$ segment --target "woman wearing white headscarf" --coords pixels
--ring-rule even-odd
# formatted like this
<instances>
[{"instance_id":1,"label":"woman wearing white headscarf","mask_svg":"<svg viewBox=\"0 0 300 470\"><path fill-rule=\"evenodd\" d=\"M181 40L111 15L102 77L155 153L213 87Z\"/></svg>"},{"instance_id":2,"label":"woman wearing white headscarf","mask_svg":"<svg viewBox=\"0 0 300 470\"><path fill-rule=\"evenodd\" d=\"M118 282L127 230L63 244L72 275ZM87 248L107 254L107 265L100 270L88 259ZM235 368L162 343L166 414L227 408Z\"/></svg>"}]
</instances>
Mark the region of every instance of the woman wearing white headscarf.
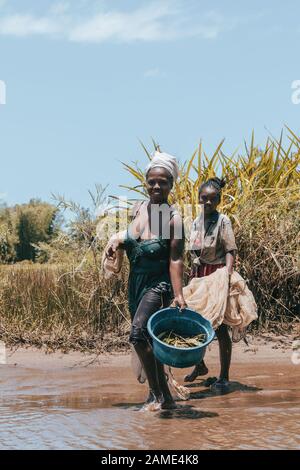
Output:
<instances>
[{"instance_id":1,"label":"woman wearing white headscarf","mask_svg":"<svg viewBox=\"0 0 300 470\"><path fill-rule=\"evenodd\" d=\"M106 257L113 258L116 254L116 250L121 249L126 251L130 264L130 270L128 290L129 302L129 308L132 320L130 340L140 360L147 377L149 388L149 396L147 400L148 409L169 408L175 407L175 403L169 390L163 366L154 356L149 335L147 331L147 323L152 314L161 308L169 305L172 301L180 308L186 307L182 291L184 237L182 220L178 212L168 204L168 197L174 183L178 176L178 167L175 157L161 152L156 151L145 172L147 189L149 196L149 200L144 201L135 208L132 221L127 230L126 235L114 240L108 247L106 251ZM178 232L183 236L178 238Z\"/></svg>"}]
</instances>

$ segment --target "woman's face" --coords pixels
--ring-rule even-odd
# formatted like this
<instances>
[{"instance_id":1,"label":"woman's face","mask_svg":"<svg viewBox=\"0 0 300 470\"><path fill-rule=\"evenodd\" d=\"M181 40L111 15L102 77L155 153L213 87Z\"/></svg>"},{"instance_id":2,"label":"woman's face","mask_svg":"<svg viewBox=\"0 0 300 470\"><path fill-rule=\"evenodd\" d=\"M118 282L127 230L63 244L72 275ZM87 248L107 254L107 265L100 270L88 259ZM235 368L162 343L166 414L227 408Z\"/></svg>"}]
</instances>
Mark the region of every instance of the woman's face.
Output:
<instances>
[{"instance_id":1,"label":"woman's face","mask_svg":"<svg viewBox=\"0 0 300 470\"><path fill-rule=\"evenodd\" d=\"M159 204L165 202L167 202L169 194L172 188L172 184L169 172L165 169L160 167L154 167L147 173L146 184L151 203L155 204Z\"/></svg>"},{"instance_id":2,"label":"woman's face","mask_svg":"<svg viewBox=\"0 0 300 470\"><path fill-rule=\"evenodd\" d=\"M216 209L218 205L220 202L220 195L218 191L214 188L212 186L208 186L203 188L199 194L199 203L204 205L204 213L205 215L209 215L213 213Z\"/></svg>"}]
</instances>

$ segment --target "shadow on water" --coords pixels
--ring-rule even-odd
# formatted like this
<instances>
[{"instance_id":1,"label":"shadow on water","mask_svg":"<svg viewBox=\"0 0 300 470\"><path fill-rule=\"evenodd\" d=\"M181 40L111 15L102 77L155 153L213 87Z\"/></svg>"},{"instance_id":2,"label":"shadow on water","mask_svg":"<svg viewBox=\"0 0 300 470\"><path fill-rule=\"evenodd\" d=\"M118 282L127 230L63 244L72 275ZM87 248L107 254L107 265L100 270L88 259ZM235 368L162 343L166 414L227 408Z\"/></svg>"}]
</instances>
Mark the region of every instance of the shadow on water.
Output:
<instances>
[{"instance_id":1,"label":"shadow on water","mask_svg":"<svg viewBox=\"0 0 300 470\"><path fill-rule=\"evenodd\" d=\"M201 399L215 397L213 396L226 395L235 392L256 392L261 391L264 389L254 386L248 385L235 381L231 381L227 387L223 389L219 390L211 390L208 385L214 381L211 382L206 379L200 382L184 385L188 388L208 387L203 390L199 391L190 393L190 399ZM144 405L144 402L135 403L131 402L132 403L116 403L111 406L126 409L131 409L135 411L138 411L142 409ZM179 405L180 408L173 410L164 410L161 412L174 413L176 414L171 417L181 417L175 415L182 412L184 413L188 409L192 407L188 405L184 406ZM207 414L210 416L203 416L203 412L200 412L201 417L211 417L211 413Z\"/></svg>"},{"instance_id":2,"label":"shadow on water","mask_svg":"<svg viewBox=\"0 0 300 470\"><path fill-rule=\"evenodd\" d=\"M202 399L222 395L226 395L235 392L239 391L244 392L258 392L264 389L254 386L247 385L236 381L231 381L233 382L229 382L228 386L224 387L224 389L214 390L209 389L211 388L205 388L207 389L197 392L191 392L190 399ZM189 388L203 386L207 386L205 379L199 383L188 385Z\"/></svg>"},{"instance_id":3,"label":"shadow on water","mask_svg":"<svg viewBox=\"0 0 300 470\"><path fill-rule=\"evenodd\" d=\"M145 403L143 402L136 403L130 402L132 403L118 403L112 404L112 407L121 408L127 410L127 409L131 409L134 411L138 411L142 409Z\"/></svg>"},{"instance_id":4,"label":"shadow on water","mask_svg":"<svg viewBox=\"0 0 300 470\"><path fill-rule=\"evenodd\" d=\"M196 409L191 405L183 405L177 404L177 408L168 410L162 410L152 411L149 413L153 413L161 419L195 419L210 418L219 417L218 413L212 412L203 411ZM119 403L112 406L124 409L130 409L133 411L142 411L145 403Z\"/></svg>"},{"instance_id":5,"label":"shadow on water","mask_svg":"<svg viewBox=\"0 0 300 470\"><path fill-rule=\"evenodd\" d=\"M190 405L178 405L177 409L171 410L161 410L159 413L159 419L193 419L212 418L219 417L218 413L214 412L202 411L194 408Z\"/></svg>"}]
</instances>

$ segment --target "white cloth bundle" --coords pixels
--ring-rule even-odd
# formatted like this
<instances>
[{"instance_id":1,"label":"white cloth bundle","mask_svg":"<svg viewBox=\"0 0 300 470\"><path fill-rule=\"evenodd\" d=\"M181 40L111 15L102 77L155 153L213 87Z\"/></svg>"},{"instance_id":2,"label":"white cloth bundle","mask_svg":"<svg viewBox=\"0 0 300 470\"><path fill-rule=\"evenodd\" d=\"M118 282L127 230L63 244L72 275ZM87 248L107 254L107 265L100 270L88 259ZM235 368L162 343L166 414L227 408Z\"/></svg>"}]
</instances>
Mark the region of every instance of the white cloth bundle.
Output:
<instances>
[{"instance_id":1,"label":"white cloth bundle","mask_svg":"<svg viewBox=\"0 0 300 470\"><path fill-rule=\"evenodd\" d=\"M126 234L126 229L125 231L119 232L113 235L109 240L103 252L101 266L101 270L104 275L104 278L108 279L113 275L115 275L119 273L121 269L123 261L124 255L124 250L119 248L114 253L113 257L108 258L106 254L108 248L118 241L124 241Z\"/></svg>"},{"instance_id":2,"label":"white cloth bundle","mask_svg":"<svg viewBox=\"0 0 300 470\"><path fill-rule=\"evenodd\" d=\"M247 286L245 280L235 271L233 272L229 286L229 275L226 267L218 269L210 275L199 278L193 278L187 286L183 288L183 294L188 307L197 312L210 321L215 330L223 323L242 332L252 321L257 319L257 306L252 293Z\"/></svg>"}]
</instances>

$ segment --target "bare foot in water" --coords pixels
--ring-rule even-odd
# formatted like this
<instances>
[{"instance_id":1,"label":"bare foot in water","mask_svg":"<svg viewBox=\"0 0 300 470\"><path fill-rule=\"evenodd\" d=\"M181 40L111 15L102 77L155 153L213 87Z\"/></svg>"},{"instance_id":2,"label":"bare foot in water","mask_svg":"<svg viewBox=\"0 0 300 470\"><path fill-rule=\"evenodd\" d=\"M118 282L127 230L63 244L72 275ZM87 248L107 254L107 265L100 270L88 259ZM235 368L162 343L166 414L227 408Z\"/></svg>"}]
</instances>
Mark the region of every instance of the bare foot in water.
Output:
<instances>
[{"instance_id":1,"label":"bare foot in water","mask_svg":"<svg viewBox=\"0 0 300 470\"><path fill-rule=\"evenodd\" d=\"M162 401L161 405L161 409L166 410L168 410L177 409L178 407L174 400L169 400L167 401Z\"/></svg>"},{"instance_id":2,"label":"bare foot in water","mask_svg":"<svg viewBox=\"0 0 300 470\"><path fill-rule=\"evenodd\" d=\"M161 404L159 401L156 400L148 403L147 402L145 403L140 411L146 412L147 411L153 412L161 410L162 405Z\"/></svg>"},{"instance_id":3,"label":"bare foot in water","mask_svg":"<svg viewBox=\"0 0 300 470\"><path fill-rule=\"evenodd\" d=\"M157 398L152 390L150 390L149 393L148 397L146 401L141 410L142 411L159 411L161 408L161 400L160 400Z\"/></svg>"},{"instance_id":4,"label":"bare foot in water","mask_svg":"<svg viewBox=\"0 0 300 470\"><path fill-rule=\"evenodd\" d=\"M171 396L166 398L165 399L162 395L159 399L150 391L147 401L146 401L141 410L142 411L153 411L177 409L177 406L175 402Z\"/></svg>"},{"instance_id":5,"label":"bare foot in water","mask_svg":"<svg viewBox=\"0 0 300 470\"><path fill-rule=\"evenodd\" d=\"M217 394L225 394L229 392L230 390L230 385L229 381L225 378L218 378L210 387L210 389L211 391L216 393Z\"/></svg>"},{"instance_id":6,"label":"bare foot in water","mask_svg":"<svg viewBox=\"0 0 300 470\"><path fill-rule=\"evenodd\" d=\"M186 375L184 378L184 382L191 382L195 381L198 376L203 376L207 374L208 373L208 369L204 363L202 361L200 364L196 365L194 369L191 374Z\"/></svg>"},{"instance_id":7,"label":"bare foot in water","mask_svg":"<svg viewBox=\"0 0 300 470\"><path fill-rule=\"evenodd\" d=\"M153 402L158 401L153 391L151 390L150 389L148 397L145 403L145 405L149 404Z\"/></svg>"}]
</instances>

